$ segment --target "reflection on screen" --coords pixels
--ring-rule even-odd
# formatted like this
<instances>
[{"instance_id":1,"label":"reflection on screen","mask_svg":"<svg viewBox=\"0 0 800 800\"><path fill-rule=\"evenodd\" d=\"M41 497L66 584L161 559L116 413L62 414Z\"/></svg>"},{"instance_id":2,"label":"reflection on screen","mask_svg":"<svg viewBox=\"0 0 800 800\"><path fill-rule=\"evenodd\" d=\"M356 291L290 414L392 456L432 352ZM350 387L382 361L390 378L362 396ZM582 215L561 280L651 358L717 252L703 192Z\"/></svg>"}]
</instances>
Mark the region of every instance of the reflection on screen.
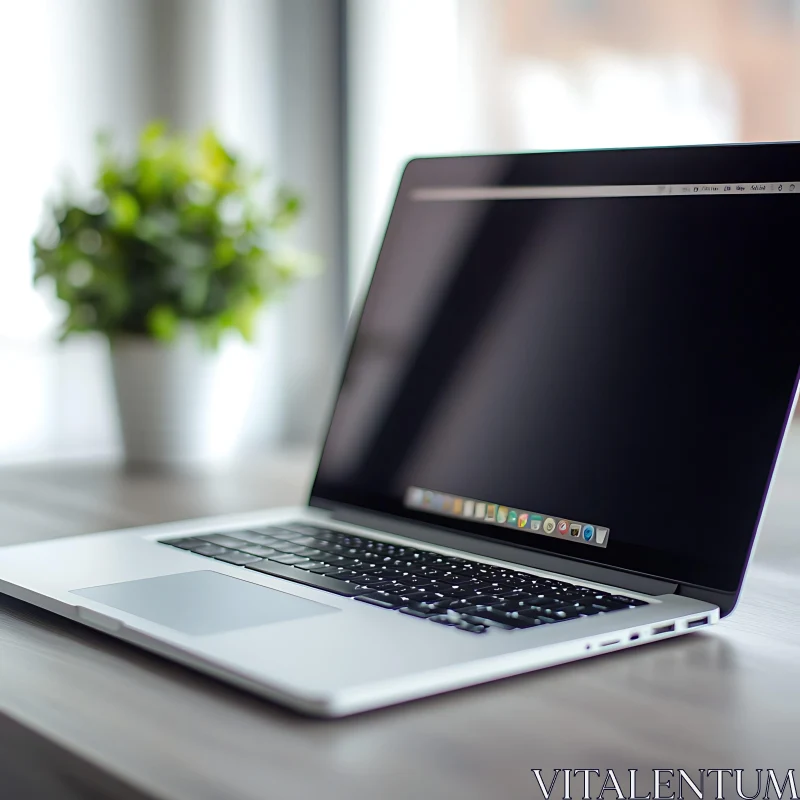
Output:
<instances>
[{"instance_id":1,"label":"reflection on screen","mask_svg":"<svg viewBox=\"0 0 800 800\"><path fill-rule=\"evenodd\" d=\"M502 195L441 191L417 195L392 222L365 307L322 459L314 494L407 516L407 488L420 487L456 497L608 528L614 535L608 548L574 548L554 537L520 537L523 532L453 519L456 528L591 559L672 578L699 581L712 570L729 580L742 565L755 524L800 364L800 279L795 258L800 199L774 184L769 191L651 191Z\"/></svg>"}]
</instances>

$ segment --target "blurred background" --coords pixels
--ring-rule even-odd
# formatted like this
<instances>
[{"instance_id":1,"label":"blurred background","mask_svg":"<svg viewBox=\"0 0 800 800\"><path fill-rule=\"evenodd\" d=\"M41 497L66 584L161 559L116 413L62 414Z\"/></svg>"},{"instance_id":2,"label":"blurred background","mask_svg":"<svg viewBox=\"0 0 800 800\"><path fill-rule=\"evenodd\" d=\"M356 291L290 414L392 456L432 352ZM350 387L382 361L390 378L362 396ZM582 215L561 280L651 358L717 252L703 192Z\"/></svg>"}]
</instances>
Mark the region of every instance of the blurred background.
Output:
<instances>
[{"instance_id":1,"label":"blurred background","mask_svg":"<svg viewBox=\"0 0 800 800\"><path fill-rule=\"evenodd\" d=\"M800 0L316 0L27 0L0 3L0 150L4 157L4 184L0 199L0 463L117 457L121 446L102 336L89 334L60 345L54 342L60 311L48 294L32 287L31 238L39 225L44 201L66 176L78 185L90 183L95 171L94 136L98 129L111 130L122 147L132 146L145 123L157 117L191 133L212 125L224 140L300 192L306 208L293 237L299 247L316 253L325 268L318 277L296 283L286 299L265 311L256 344L257 379L242 452L309 447L319 438L339 361L348 314L369 276L401 166L415 154L800 139Z\"/></svg>"}]
</instances>

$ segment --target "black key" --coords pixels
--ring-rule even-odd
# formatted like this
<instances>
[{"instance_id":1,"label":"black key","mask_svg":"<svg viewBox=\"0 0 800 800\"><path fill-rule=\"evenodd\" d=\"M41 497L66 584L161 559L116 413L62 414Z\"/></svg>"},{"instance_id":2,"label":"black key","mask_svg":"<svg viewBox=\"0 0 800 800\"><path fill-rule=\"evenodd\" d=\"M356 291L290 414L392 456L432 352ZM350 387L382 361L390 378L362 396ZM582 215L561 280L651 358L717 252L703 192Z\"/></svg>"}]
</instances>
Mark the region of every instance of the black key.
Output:
<instances>
[{"instance_id":1,"label":"black key","mask_svg":"<svg viewBox=\"0 0 800 800\"><path fill-rule=\"evenodd\" d=\"M316 546L317 541L313 536L301 535L302 536L297 536L292 539L296 544L304 546Z\"/></svg>"},{"instance_id":2,"label":"black key","mask_svg":"<svg viewBox=\"0 0 800 800\"><path fill-rule=\"evenodd\" d=\"M486 620L481 624L495 623L510 628L523 628L532 627L532 623L528 620L522 617L506 612L501 612L490 609L477 609L465 615L466 617L481 620Z\"/></svg>"},{"instance_id":3,"label":"black key","mask_svg":"<svg viewBox=\"0 0 800 800\"><path fill-rule=\"evenodd\" d=\"M263 558L274 555L278 552L274 549L263 545L250 544L246 546L243 542L237 549L242 552L245 553Z\"/></svg>"},{"instance_id":4,"label":"black key","mask_svg":"<svg viewBox=\"0 0 800 800\"><path fill-rule=\"evenodd\" d=\"M548 610L548 608L534 603L528 606L523 608L517 609L519 613L522 613L528 616L540 616L545 615Z\"/></svg>"},{"instance_id":5,"label":"black key","mask_svg":"<svg viewBox=\"0 0 800 800\"><path fill-rule=\"evenodd\" d=\"M214 556L215 559L228 563L242 566L263 560L255 556L237 551L227 551L227 552Z\"/></svg>"},{"instance_id":6,"label":"black key","mask_svg":"<svg viewBox=\"0 0 800 800\"><path fill-rule=\"evenodd\" d=\"M445 595L444 588L438 584L434 583L424 583L422 584L415 584L414 588L432 594L436 594Z\"/></svg>"},{"instance_id":7,"label":"black key","mask_svg":"<svg viewBox=\"0 0 800 800\"><path fill-rule=\"evenodd\" d=\"M459 630L461 630L473 633L480 634L484 633L488 630L487 626L480 624L472 624L463 620L458 623L454 626Z\"/></svg>"},{"instance_id":8,"label":"black key","mask_svg":"<svg viewBox=\"0 0 800 800\"><path fill-rule=\"evenodd\" d=\"M324 560L327 555L327 553L315 547L307 547L302 554L311 559L324 563Z\"/></svg>"},{"instance_id":9,"label":"black key","mask_svg":"<svg viewBox=\"0 0 800 800\"><path fill-rule=\"evenodd\" d=\"M384 574L382 573L386 570L373 561L363 558L356 559L357 563L357 569L364 573L378 574L379 573ZM327 556L323 556L320 560L327 560Z\"/></svg>"},{"instance_id":10,"label":"black key","mask_svg":"<svg viewBox=\"0 0 800 800\"><path fill-rule=\"evenodd\" d=\"M423 586L436 585L419 576L408 575L404 575L401 577L396 579L398 583L399 583L410 588L418 588ZM381 575L376 575L373 571L364 570L362 574L377 578Z\"/></svg>"},{"instance_id":11,"label":"black key","mask_svg":"<svg viewBox=\"0 0 800 800\"><path fill-rule=\"evenodd\" d=\"M505 598L500 602L492 605L492 609L503 612L508 612L525 611L533 607L539 608L534 600L526 601L518 600L514 598Z\"/></svg>"},{"instance_id":12,"label":"black key","mask_svg":"<svg viewBox=\"0 0 800 800\"><path fill-rule=\"evenodd\" d=\"M370 590L377 591L392 591L396 593L399 590L405 589L408 587L404 587L392 581L382 581L379 583L373 583L369 584Z\"/></svg>"},{"instance_id":13,"label":"black key","mask_svg":"<svg viewBox=\"0 0 800 800\"><path fill-rule=\"evenodd\" d=\"M386 601L397 607L403 607L408 606L409 603L419 598L419 593L413 593L400 595L390 592L380 591L367 593L362 596L368 596Z\"/></svg>"},{"instance_id":14,"label":"black key","mask_svg":"<svg viewBox=\"0 0 800 800\"><path fill-rule=\"evenodd\" d=\"M440 599L434 598L423 597L422 601L428 601L438 609L443 610L451 609L457 611L470 607L469 602L463 599L446 597Z\"/></svg>"},{"instance_id":15,"label":"black key","mask_svg":"<svg viewBox=\"0 0 800 800\"><path fill-rule=\"evenodd\" d=\"M400 613L421 618L428 618L431 616L439 615L440 612L434 609L424 608L416 608L408 606L410 607L404 607L399 609Z\"/></svg>"},{"instance_id":16,"label":"black key","mask_svg":"<svg viewBox=\"0 0 800 800\"><path fill-rule=\"evenodd\" d=\"M303 570L310 570L328 566L319 562L313 561L303 561L305 562L300 562L294 565L297 568Z\"/></svg>"},{"instance_id":17,"label":"black key","mask_svg":"<svg viewBox=\"0 0 800 800\"><path fill-rule=\"evenodd\" d=\"M205 556L215 556L227 552L225 548L214 544L206 543L192 550L196 553Z\"/></svg>"},{"instance_id":18,"label":"black key","mask_svg":"<svg viewBox=\"0 0 800 800\"><path fill-rule=\"evenodd\" d=\"M441 592L446 595L465 600L470 600L477 595L473 587L459 588L453 585L447 584L437 584L440 588Z\"/></svg>"},{"instance_id":19,"label":"black key","mask_svg":"<svg viewBox=\"0 0 800 800\"><path fill-rule=\"evenodd\" d=\"M480 595L476 594L477 595L471 595L463 599L468 600L470 605L477 606L490 606L496 603L502 603L503 599L493 595L488 595L484 594Z\"/></svg>"},{"instance_id":20,"label":"black key","mask_svg":"<svg viewBox=\"0 0 800 800\"><path fill-rule=\"evenodd\" d=\"M251 539L262 535L248 530L226 531L219 534L225 536L245 542L251 542Z\"/></svg>"},{"instance_id":21,"label":"black key","mask_svg":"<svg viewBox=\"0 0 800 800\"><path fill-rule=\"evenodd\" d=\"M193 550L206 544L206 543L201 540L193 538L188 538L184 539L168 540L160 542L162 543L186 550Z\"/></svg>"},{"instance_id":22,"label":"black key","mask_svg":"<svg viewBox=\"0 0 800 800\"><path fill-rule=\"evenodd\" d=\"M333 576L345 570L340 567L334 567L330 565L322 563L324 564L319 567L314 567L308 570L316 574L326 575Z\"/></svg>"},{"instance_id":23,"label":"black key","mask_svg":"<svg viewBox=\"0 0 800 800\"><path fill-rule=\"evenodd\" d=\"M320 559L332 566L337 566L350 567L355 566L356 562L355 560L347 557L330 555L322 559Z\"/></svg>"},{"instance_id":24,"label":"black key","mask_svg":"<svg viewBox=\"0 0 800 800\"><path fill-rule=\"evenodd\" d=\"M386 582L382 577L367 573L363 573L359 572L354 579L356 581L361 585L368 586L380 584Z\"/></svg>"},{"instance_id":25,"label":"black key","mask_svg":"<svg viewBox=\"0 0 800 800\"><path fill-rule=\"evenodd\" d=\"M292 554L279 554L268 557L270 561L286 565L293 565L309 561L309 559L304 558L304 557Z\"/></svg>"},{"instance_id":26,"label":"black key","mask_svg":"<svg viewBox=\"0 0 800 800\"><path fill-rule=\"evenodd\" d=\"M390 567L386 566L387 567L382 567L377 570L375 570L375 574L379 574L387 578L400 578L404 576L404 573Z\"/></svg>"},{"instance_id":27,"label":"black key","mask_svg":"<svg viewBox=\"0 0 800 800\"><path fill-rule=\"evenodd\" d=\"M481 625L489 627L496 627L503 630L513 630L513 627L504 623L496 622L487 618L474 614L464 613L459 614L459 618L468 624Z\"/></svg>"},{"instance_id":28,"label":"black key","mask_svg":"<svg viewBox=\"0 0 800 800\"><path fill-rule=\"evenodd\" d=\"M475 594L489 594L498 596L503 592L510 589L509 585L495 582L494 583L488 582L481 582L474 586Z\"/></svg>"},{"instance_id":29,"label":"black key","mask_svg":"<svg viewBox=\"0 0 800 800\"><path fill-rule=\"evenodd\" d=\"M568 604L560 599L552 596L548 596L540 599L539 604L553 609L565 606Z\"/></svg>"},{"instance_id":30,"label":"black key","mask_svg":"<svg viewBox=\"0 0 800 800\"><path fill-rule=\"evenodd\" d=\"M525 592L517 592L517 593L506 595L503 600L502 607L508 610L512 610L516 608L524 607L536 603L536 597Z\"/></svg>"},{"instance_id":31,"label":"black key","mask_svg":"<svg viewBox=\"0 0 800 800\"><path fill-rule=\"evenodd\" d=\"M327 541L317 538L316 538L311 546L321 551L325 552L334 553L338 553L338 546L334 545Z\"/></svg>"},{"instance_id":32,"label":"black key","mask_svg":"<svg viewBox=\"0 0 800 800\"><path fill-rule=\"evenodd\" d=\"M626 606L633 607L649 604L645 601L635 598L628 597L620 595L613 595L610 599Z\"/></svg>"},{"instance_id":33,"label":"black key","mask_svg":"<svg viewBox=\"0 0 800 800\"><path fill-rule=\"evenodd\" d=\"M196 537L209 543L228 548L235 549L243 544L243 540L240 540L227 535L219 534L211 534L209 535L201 535Z\"/></svg>"},{"instance_id":34,"label":"black key","mask_svg":"<svg viewBox=\"0 0 800 800\"><path fill-rule=\"evenodd\" d=\"M518 583L527 583L533 581L542 580L539 576L534 575L517 571L508 571L503 574L504 579Z\"/></svg>"},{"instance_id":35,"label":"black key","mask_svg":"<svg viewBox=\"0 0 800 800\"><path fill-rule=\"evenodd\" d=\"M363 590L342 581L338 581L329 577L298 569L292 566L280 564L267 560L246 565L246 568L281 578L285 578L297 583L321 589L339 595L351 597L363 592Z\"/></svg>"},{"instance_id":36,"label":"black key","mask_svg":"<svg viewBox=\"0 0 800 800\"><path fill-rule=\"evenodd\" d=\"M601 605L603 605L607 607L609 611L622 610L632 608L627 603L623 603L609 599L602 601Z\"/></svg>"},{"instance_id":37,"label":"black key","mask_svg":"<svg viewBox=\"0 0 800 800\"><path fill-rule=\"evenodd\" d=\"M296 555L310 549L302 545L299 545L293 542L277 541L271 545L276 550L282 553Z\"/></svg>"},{"instance_id":38,"label":"black key","mask_svg":"<svg viewBox=\"0 0 800 800\"><path fill-rule=\"evenodd\" d=\"M510 588L505 589L497 589L492 593L496 596L506 599L510 599L516 596L520 593L518 589Z\"/></svg>"},{"instance_id":39,"label":"black key","mask_svg":"<svg viewBox=\"0 0 800 800\"><path fill-rule=\"evenodd\" d=\"M413 610L429 612L437 614L443 613L436 603L428 602L423 598L413 600L407 603L407 607Z\"/></svg>"},{"instance_id":40,"label":"black key","mask_svg":"<svg viewBox=\"0 0 800 800\"><path fill-rule=\"evenodd\" d=\"M353 583L358 576L358 573L351 571L347 570L343 570L335 574L336 578L340 580L349 582Z\"/></svg>"},{"instance_id":41,"label":"black key","mask_svg":"<svg viewBox=\"0 0 800 800\"><path fill-rule=\"evenodd\" d=\"M301 555L308 558L313 556L316 560L317 556L327 555L320 552L319 550L305 546L301 546L295 545L296 549L292 552L297 555Z\"/></svg>"},{"instance_id":42,"label":"black key","mask_svg":"<svg viewBox=\"0 0 800 800\"><path fill-rule=\"evenodd\" d=\"M449 626L455 626L458 621L455 617L451 617L447 615L440 615L435 615L428 618L430 621Z\"/></svg>"},{"instance_id":43,"label":"black key","mask_svg":"<svg viewBox=\"0 0 800 800\"><path fill-rule=\"evenodd\" d=\"M306 532L309 535L313 535L319 542L319 540L328 542L336 540L337 532L326 529L309 528Z\"/></svg>"},{"instance_id":44,"label":"black key","mask_svg":"<svg viewBox=\"0 0 800 800\"><path fill-rule=\"evenodd\" d=\"M313 536L316 541L321 544L327 544L337 538L333 531L314 530L313 534L310 530L307 533L308 536Z\"/></svg>"},{"instance_id":45,"label":"black key","mask_svg":"<svg viewBox=\"0 0 800 800\"><path fill-rule=\"evenodd\" d=\"M277 540L282 542L298 544L309 538L303 534L292 531L280 531L271 532L270 535Z\"/></svg>"},{"instance_id":46,"label":"black key","mask_svg":"<svg viewBox=\"0 0 800 800\"><path fill-rule=\"evenodd\" d=\"M602 603L607 600L609 600L611 596L609 594L600 592L593 592L586 597L587 602L595 602Z\"/></svg>"},{"instance_id":47,"label":"black key","mask_svg":"<svg viewBox=\"0 0 800 800\"><path fill-rule=\"evenodd\" d=\"M251 544L261 544L268 545L272 542L277 541L273 538L264 534L251 531L243 531L241 532L237 532L235 537Z\"/></svg>"},{"instance_id":48,"label":"black key","mask_svg":"<svg viewBox=\"0 0 800 800\"><path fill-rule=\"evenodd\" d=\"M447 558L438 554L433 553L429 552L424 552L421 561L426 564L431 565L439 564L443 564L447 563Z\"/></svg>"},{"instance_id":49,"label":"black key","mask_svg":"<svg viewBox=\"0 0 800 800\"><path fill-rule=\"evenodd\" d=\"M403 571L410 575L415 575L426 580L431 580L440 578L443 574L443 571L431 568L430 569L415 565Z\"/></svg>"},{"instance_id":50,"label":"black key","mask_svg":"<svg viewBox=\"0 0 800 800\"><path fill-rule=\"evenodd\" d=\"M368 595L360 595L355 597L356 600L377 606L382 608L391 609L397 609L401 607L402 603L397 602L397 603L387 600L375 595Z\"/></svg>"},{"instance_id":51,"label":"black key","mask_svg":"<svg viewBox=\"0 0 800 800\"><path fill-rule=\"evenodd\" d=\"M558 599L562 601L564 604L569 606L574 605L582 605L590 601L586 594L573 593L561 594Z\"/></svg>"},{"instance_id":52,"label":"black key","mask_svg":"<svg viewBox=\"0 0 800 800\"><path fill-rule=\"evenodd\" d=\"M579 617L584 607L581 606L558 609L543 616L551 616L557 619L573 619Z\"/></svg>"},{"instance_id":53,"label":"black key","mask_svg":"<svg viewBox=\"0 0 800 800\"><path fill-rule=\"evenodd\" d=\"M543 617L537 618L530 617L529 619L532 624L531 627L542 626L552 623L557 622L557 620L550 618Z\"/></svg>"}]
</instances>

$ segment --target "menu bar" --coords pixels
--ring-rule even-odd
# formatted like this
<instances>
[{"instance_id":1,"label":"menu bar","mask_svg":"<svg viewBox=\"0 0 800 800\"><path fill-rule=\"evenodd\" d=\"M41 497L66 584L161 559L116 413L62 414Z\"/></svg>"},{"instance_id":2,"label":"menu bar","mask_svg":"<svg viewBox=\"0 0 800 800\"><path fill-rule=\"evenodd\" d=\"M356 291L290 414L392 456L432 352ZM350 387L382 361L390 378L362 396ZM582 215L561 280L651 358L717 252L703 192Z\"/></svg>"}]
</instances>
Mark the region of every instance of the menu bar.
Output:
<instances>
[{"instance_id":1,"label":"menu bar","mask_svg":"<svg viewBox=\"0 0 800 800\"><path fill-rule=\"evenodd\" d=\"M407 489L404 500L406 507L444 516L464 519L469 521L515 529L521 533L530 533L559 538L592 546L606 548L609 538L609 528L558 516L518 509L495 503L457 496L412 486Z\"/></svg>"},{"instance_id":2,"label":"menu bar","mask_svg":"<svg viewBox=\"0 0 800 800\"><path fill-rule=\"evenodd\" d=\"M457 187L434 187L414 189L411 193L411 199L424 202L468 200L514 200L537 199L612 197L663 196L759 195L768 194L800 194L800 180L772 182L741 182L714 184L607 185L601 186L528 186L505 187L489 186Z\"/></svg>"}]
</instances>

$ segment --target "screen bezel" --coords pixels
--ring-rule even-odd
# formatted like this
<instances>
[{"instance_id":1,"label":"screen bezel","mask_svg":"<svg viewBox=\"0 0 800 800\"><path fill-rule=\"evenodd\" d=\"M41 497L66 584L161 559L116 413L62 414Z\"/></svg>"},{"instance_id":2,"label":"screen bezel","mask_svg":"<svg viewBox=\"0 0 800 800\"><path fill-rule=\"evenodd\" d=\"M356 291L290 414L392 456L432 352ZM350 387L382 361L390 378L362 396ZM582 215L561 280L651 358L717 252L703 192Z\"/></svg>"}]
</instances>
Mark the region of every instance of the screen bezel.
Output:
<instances>
[{"instance_id":1,"label":"screen bezel","mask_svg":"<svg viewBox=\"0 0 800 800\"><path fill-rule=\"evenodd\" d=\"M787 179L800 169L800 143L783 143L543 152L515 154L447 156L415 158L406 163L376 262L374 277L412 201L411 194L419 188L491 186L497 187L651 185L668 184L714 184L728 182L773 182ZM398 499L362 492L356 488L327 485L320 478L318 465L308 504L323 507L339 506L357 508L410 522L434 527L481 541L498 542L534 552L714 591L738 594L763 516L776 465L798 397L799 370L781 430L776 432L775 452L754 526L742 560L726 571L718 565L693 558L669 556L660 550L623 543L603 549L576 548L573 543L547 537L524 540L512 529L492 527L490 534L483 525L409 509ZM347 353L327 427L329 431L371 285L370 281L359 309L353 314Z\"/></svg>"}]
</instances>

